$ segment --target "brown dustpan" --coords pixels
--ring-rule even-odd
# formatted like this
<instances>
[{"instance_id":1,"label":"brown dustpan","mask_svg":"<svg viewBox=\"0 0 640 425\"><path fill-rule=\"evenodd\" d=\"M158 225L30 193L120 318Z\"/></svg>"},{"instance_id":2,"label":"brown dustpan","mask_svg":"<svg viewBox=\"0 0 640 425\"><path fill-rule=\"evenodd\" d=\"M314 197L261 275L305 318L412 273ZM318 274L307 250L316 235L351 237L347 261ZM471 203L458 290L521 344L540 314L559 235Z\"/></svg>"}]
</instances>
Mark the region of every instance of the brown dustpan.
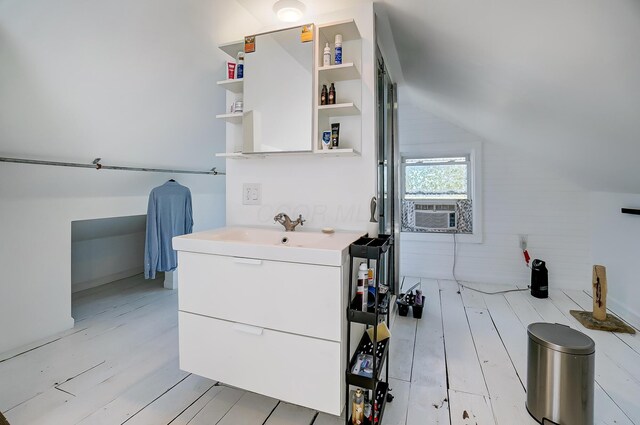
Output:
<instances>
[{"instance_id":1,"label":"brown dustpan","mask_svg":"<svg viewBox=\"0 0 640 425\"><path fill-rule=\"evenodd\" d=\"M607 289L606 270L604 266L596 265L593 268L593 312L574 310L570 310L571 315L575 318L585 327L589 329L613 332L635 334L636 330L615 316L607 313L606 304L606 295Z\"/></svg>"}]
</instances>

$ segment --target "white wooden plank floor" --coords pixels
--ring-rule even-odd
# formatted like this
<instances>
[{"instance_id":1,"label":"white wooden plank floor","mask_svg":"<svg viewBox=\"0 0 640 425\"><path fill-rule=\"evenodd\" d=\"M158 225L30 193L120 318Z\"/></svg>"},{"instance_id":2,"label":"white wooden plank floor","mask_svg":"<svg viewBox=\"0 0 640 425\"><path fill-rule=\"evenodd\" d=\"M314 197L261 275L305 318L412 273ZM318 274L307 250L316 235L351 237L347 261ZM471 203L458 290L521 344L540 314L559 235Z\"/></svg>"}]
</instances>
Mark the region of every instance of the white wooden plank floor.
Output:
<instances>
[{"instance_id":1,"label":"white wooden plank floor","mask_svg":"<svg viewBox=\"0 0 640 425\"><path fill-rule=\"evenodd\" d=\"M66 424L193 425L341 425L345 420L227 386L179 370L177 360L177 292L162 288L162 278L150 282L136 276L73 295L74 329L10 352L0 354L0 409L12 425ZM535 424L525 411L527 325L535 321L547 321L567 324L588 334L596 341L596 424L640 424L640 337L583 330L569 314L570 309L590 308L591 300L588 293L580 291L553 291L547 300L534 299L527 292L487 295L459 287L453 282L407 277L405 288L419 281L427 300L422 320L399 316L393 321L390 360L390 385L396 398L385 410L384 425L476 424L481 425ZM486 291L505 290L504 286L476 285Z\"/></svg>"}]
</instances>

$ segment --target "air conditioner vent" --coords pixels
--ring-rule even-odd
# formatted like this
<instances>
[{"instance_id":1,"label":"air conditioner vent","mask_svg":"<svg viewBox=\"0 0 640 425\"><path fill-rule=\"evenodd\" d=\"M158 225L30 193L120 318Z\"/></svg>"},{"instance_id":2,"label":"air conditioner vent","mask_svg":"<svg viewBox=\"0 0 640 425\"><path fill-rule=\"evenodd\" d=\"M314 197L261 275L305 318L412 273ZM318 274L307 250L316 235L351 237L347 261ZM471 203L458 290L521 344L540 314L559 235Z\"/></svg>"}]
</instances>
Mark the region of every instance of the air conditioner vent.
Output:
<instances>
[{"instance_id":1,"label":"air conditioner vent","mask_svg":"<svg viewBox=\"0 0 640 425\"><path fill-rule=\"evenodd\" d=\"M415 228L425 230L449 230L456 229L457 223L456 209L454 204L450 204L416 203L414 215L415 223Z\"/></svg>"}]
</instances>

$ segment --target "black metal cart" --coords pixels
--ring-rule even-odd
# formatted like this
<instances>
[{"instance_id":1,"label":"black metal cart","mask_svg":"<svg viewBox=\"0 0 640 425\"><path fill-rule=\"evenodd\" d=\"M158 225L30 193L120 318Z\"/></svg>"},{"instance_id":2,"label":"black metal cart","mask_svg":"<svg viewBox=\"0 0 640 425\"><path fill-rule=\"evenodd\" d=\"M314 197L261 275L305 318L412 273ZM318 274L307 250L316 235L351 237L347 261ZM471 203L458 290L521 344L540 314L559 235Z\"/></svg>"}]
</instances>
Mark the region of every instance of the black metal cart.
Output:
<instances>
[{"instance_id":1,"label":"black metal cart","mask_svg":"<svg viewBox=\"0 0 640 425\"><path fill-rule=\"evenodd\" d=\"M350 385L372 391L371 401L374 420L372 424L381 425L386 403L393 400L389 386L389 352L390 338L378 342L378 332L377 325L383 322L389 325L393 293L392 276L393 252L393 237L389 235L380 235L376 238L362 237L350 245L350 260L349 297L352 297L347 308L346 368L345 385L345 425L352 424L350 396ZM371 268L371 263L374 262L375 302L364 311L357 297L353 297L354 261L359 259L366 260L367 268ZM373 356L372 378L356 373L352 373L352 369L356 362L359 354L368 354ZM351 353L351 323L365 324L366 328L373 327L373 341L366 331L364 333L354 353ZM385 294L381 294L380 284L385 284L389 289ZM385 377L381 380L382 366L386 360ZM371 424L369 420L365 419L364 425Z\"/></svg>"}]
</instances>

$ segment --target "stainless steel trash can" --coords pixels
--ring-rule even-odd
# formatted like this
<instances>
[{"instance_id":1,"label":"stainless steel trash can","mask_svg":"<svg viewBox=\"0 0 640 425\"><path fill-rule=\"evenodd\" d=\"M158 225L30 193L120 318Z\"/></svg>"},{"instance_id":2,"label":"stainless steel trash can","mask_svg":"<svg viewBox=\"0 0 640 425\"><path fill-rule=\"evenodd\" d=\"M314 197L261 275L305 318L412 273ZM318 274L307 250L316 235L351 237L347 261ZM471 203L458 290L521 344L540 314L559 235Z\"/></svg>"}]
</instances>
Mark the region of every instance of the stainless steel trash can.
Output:
<instances>
[{"instance_id":1,"label":"stainless steel trash can","mask_svg":"<svg viewBox=\"0 0 640 425\"><path fill-rule=\"evenodd\" d=\"M594 425L594 388L595 344L591 338L580 332L564 325L547 323L533 323L528 326L527 398L526 407L531 416L539 423L547 425L555 424L566 425Z\"/></svg>"}]
</instances>

